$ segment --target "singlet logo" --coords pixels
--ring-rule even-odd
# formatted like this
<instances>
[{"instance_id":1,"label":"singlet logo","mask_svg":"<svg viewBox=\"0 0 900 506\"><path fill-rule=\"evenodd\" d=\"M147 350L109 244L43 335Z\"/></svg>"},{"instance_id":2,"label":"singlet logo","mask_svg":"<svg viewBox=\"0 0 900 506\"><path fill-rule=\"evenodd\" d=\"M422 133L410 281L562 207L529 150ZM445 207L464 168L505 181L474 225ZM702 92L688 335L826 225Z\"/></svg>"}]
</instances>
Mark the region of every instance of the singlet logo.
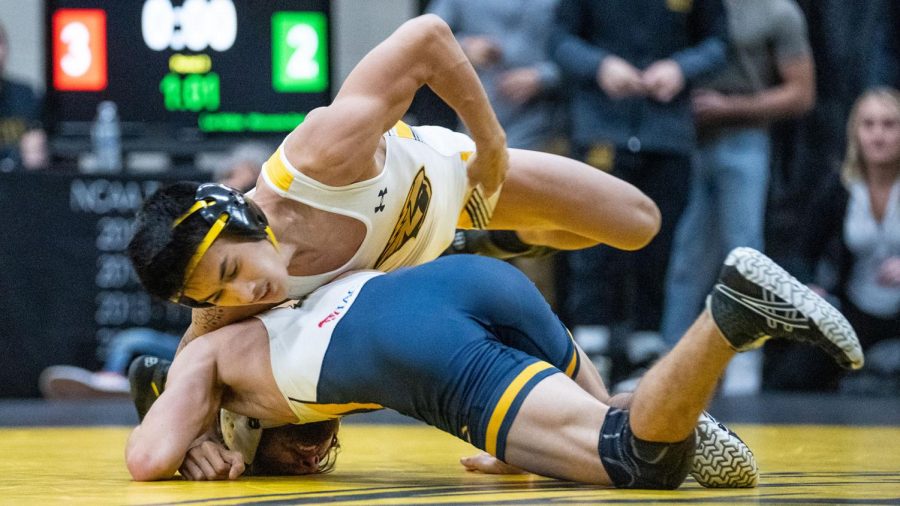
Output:
<instances>
[{"instance_id":1,"label":"singlet logo","mask_svg":"<svg viewBox=\"0 0 900 506\"><path fill-rule=\"evenodd\" d=\"M381 212L385 210L384 199L388 192L387 186L381 190L380 189L378 193L379 199L379 205L374 208L375 213Z\"/></svg>"},{"instance_id":2,"label":"singlet logo","mask_svg":"<svg viewBox=\"0 0 900 506\"><path fill-rule=\"evenodd\" d=\"M344 297L341 299L341 303L336 306L335 309L319 322L317 326L321 328L326 324L333 321L338 317L345 312L348 302L354 294L355 290L348 290Z\"/></svg>"},{"instance_id":3,"label":"singlet logo","mask_svg":"<svg viewBox=\"0 0 900 506\"><path fill-rule=\"evenodd\" d=\"M393 231L384 249L375 263L375 267L379 268L384 261L397 252L412 239L416 238L424 221L432 195L431 183L425 174L424 166L419 169L413 181Z\"/></svg>"}]
</instances>

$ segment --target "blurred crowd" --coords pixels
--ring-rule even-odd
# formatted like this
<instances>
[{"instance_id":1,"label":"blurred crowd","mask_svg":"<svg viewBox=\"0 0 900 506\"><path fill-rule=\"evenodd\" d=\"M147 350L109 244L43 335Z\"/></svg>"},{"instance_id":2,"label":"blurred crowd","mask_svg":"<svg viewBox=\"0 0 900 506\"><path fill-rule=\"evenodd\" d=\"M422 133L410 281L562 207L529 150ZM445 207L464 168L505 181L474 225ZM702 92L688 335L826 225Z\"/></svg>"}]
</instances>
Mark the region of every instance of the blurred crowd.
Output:
<instances>
[{"instance_id":1,"label":"blurred crowd","mask_svg":"<svg viewBox=\"0 0 900 506\"><path fill-rule=\"evenodd\" d=\"M744 394L767 390L815 390L900 395L900 93L900 2L892 0L840 1L804 0L537 0L519 3L506 0L431 0L424 7L447 21L480 77L512 147L550 151L569 155L632 183L656 201L663 216L662 230L649 246L635 253L603 247L565 253L519 265L536 280L585 350L617 389L630 390L649 365L672 345L703 306L718 273L713 269L733 247L748 246L763 250L842 309L856 328L869 357L865 370L844 376L818 351L774 343L763 352L743 356L732 365L722 387L724 394ZM40 98L27 86L4 76L9 44L0 26L0 171L47 169L47 138L41 127ZM238 187L251 186L270 149L250 156L238 149L222 165L230 169L214 177ZM73 369L55 371L124 394L123 356L139 353L122 344L112 355L104 380ZM412 106L413 121L461 127L424 94ZM131 343L143 342L149 330L122 336ZM45 394L54 395L52 374L44 379ZM239 176L233 168L243 164L250 171Z\"/></svg>"},{"instance_id":2,"label":"blurred crowd","mask_svg":"<svg viewBox=\"0 0 900 506\"><path fill-rule=\"evenodd\" d=\"M839 390L890 395L900 394L900 172L900 44L900 6L892 1L828 2L789 0L638 0L628 3L597 0L542 0L521 4L500 0L431 0L426 9L446 19L482 80L513 147L561 151L632 183L655 200L663 215L662 230L650 245L639 252L622 252L604 246L557 255L543 265L546 275L522 265L548 294L574 335L617 390L632 390L644 370L679 338L702 307L717 275L715 268L733 247L748 246L767 251L801 279L815 285L850 317L869 352L870 364L863 372L845 378L818 352L777 345L736 359L723 384L724 394L744 394L767 390ZM798 377L798 361L817 364L816 373ZM543 282L550 270L556 282Z\"/></svg>"}]
</instances>

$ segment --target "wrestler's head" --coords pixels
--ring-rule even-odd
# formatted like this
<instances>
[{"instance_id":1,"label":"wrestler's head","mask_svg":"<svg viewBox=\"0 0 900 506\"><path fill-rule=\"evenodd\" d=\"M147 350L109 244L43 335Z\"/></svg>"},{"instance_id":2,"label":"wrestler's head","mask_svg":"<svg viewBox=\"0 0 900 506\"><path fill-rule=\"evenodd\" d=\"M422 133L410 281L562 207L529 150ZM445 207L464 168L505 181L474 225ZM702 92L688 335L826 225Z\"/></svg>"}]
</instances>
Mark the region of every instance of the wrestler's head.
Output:
<instances>
[{"instance_id":1,"label":"wrestler's head","mask_svg":"<svg viewBox=\"0 0 900 506\"><path fill-rule=\"evenodd\" d=\"M900 92L890 88L876 88L866 92L858 98L851 112L847 128L847 152L842 171L845 181L867 179L869 170L874 166L897 166L900 162Z\"/></svg>"},{"instance_id":2,"label":"wrestler's head","mask_svg":"<svg viewBox=\"0 0 900 506\"><path fill-rule=\"evenodd\" d=\"M299 475L330 472L334 467L340 446L338 441L339 419L326 421L264 429L251 468L251 474L259 476L290 475Z\"/></svg>"},{"instance_id":3,"label":"wrestler's head","mask_svg":"<svg viewBox=\"0 0 900 506\"><path fill-rule=\"evenodd\" d=\"M145 288L153 295L193 307L213 305L232 306L280 302L286 298L286 262L279 253L277 243L261 209L235 190L219 185L179 182L163 188L147 199L137 217L135 233L129 245L128 252L135 270Z\"/></svg>"}]
</instances>

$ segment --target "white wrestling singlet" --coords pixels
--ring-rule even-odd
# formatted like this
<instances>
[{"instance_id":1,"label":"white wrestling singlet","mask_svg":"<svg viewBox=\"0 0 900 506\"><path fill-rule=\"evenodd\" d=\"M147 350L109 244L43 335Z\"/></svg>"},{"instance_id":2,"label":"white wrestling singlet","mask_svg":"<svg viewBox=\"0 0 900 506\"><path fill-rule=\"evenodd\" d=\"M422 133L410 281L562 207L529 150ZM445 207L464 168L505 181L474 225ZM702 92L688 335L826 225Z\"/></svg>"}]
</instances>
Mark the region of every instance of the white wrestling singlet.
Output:
<instances>
[{"instance_id":1,"label":"white wrestling singlet","mask_svg":"<svg viewBox=\"0 0 900 506\"><path fill-rule=\"evenodd\" d=\"M274 309L255 316L265 324L269 339L272 372L278 386L300 423L316 422L336 418L351 412L382 409L379 404L324 404L319 402L317 393L322 364L336 326L346 313L367 281L384 273L373 271L362 271L350 275L321 287L306 298L301 305Z\"/></svg>"},{"instance_id":2,"label":"white wrestling singlet","mask_svg":"<svg viewBox=\"0 0 900 506\"><path fill-rule=\"evenodd\" d=\"M437 258L451 243L456 228L484 228L490 220L499 192L486 201L480 188L469 188L465 162L475 150L474 142L467 136L441 127L411 127L400 121L396 126L384 134L387 149L382 173L371 179L340 187L325 185L301 173L290 164L280 147L263 166L263 178L270 188L278 194L318 209L354 218L366 225L367 233L358 251L346 264L330 272L308 276L290 276L288 283L289 298L299 298L346 271L362 269L389 271L405 266L417 265Z\"/></svg>"}]
</instances>

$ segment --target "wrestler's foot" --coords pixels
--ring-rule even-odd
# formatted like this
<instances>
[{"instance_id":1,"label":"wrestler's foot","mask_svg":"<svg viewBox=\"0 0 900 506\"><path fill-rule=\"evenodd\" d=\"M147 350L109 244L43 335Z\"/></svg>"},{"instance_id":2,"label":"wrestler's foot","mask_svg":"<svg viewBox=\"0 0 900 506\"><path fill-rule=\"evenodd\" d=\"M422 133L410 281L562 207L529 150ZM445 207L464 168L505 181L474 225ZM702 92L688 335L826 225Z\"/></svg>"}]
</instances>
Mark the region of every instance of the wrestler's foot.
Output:
<instances>
[{"instance_id":1,"label":"wrestler's foot","mask_svg":"<svg viewBox=\"0 0 900 506\"><path fill-rule=\"evenodd\" d=\"M165 384L171 361L147 355L142 355L133 360L128 371L128 380L130 385L131 397L135 405L140 420L142 421L152 405L164 390Z\"/></svg>"},{"instance_id":2,"label":"wrestler's foot","mask_svg":"<svg viewBox=\"0 0 900 506\"><path fill-rule=\"evenodd\" d=\"M717 326L730 345L737 351L745 351L760 347L769 338L782 338L814 344L825 350L845 369L860 369L864 361L863 353L855 332L841 313L763 254L750 248L736 248L727 257L711 294L707 299L707 305Z\"/></svg>"},{"instance_id":3,"label":"wrestler's foot","mask_svg":"<svg viewBox=\"0 0 900 506\"><path fill-rule=\"evenodd\" d=\"M705 488L751 488L757 486L759 478L759 472L756 460L751 450L735 433L713 418L709 413L702 412L696 430L696 444L695 455L690 472L696 481Z\"/></svg>"}]
</instances>

